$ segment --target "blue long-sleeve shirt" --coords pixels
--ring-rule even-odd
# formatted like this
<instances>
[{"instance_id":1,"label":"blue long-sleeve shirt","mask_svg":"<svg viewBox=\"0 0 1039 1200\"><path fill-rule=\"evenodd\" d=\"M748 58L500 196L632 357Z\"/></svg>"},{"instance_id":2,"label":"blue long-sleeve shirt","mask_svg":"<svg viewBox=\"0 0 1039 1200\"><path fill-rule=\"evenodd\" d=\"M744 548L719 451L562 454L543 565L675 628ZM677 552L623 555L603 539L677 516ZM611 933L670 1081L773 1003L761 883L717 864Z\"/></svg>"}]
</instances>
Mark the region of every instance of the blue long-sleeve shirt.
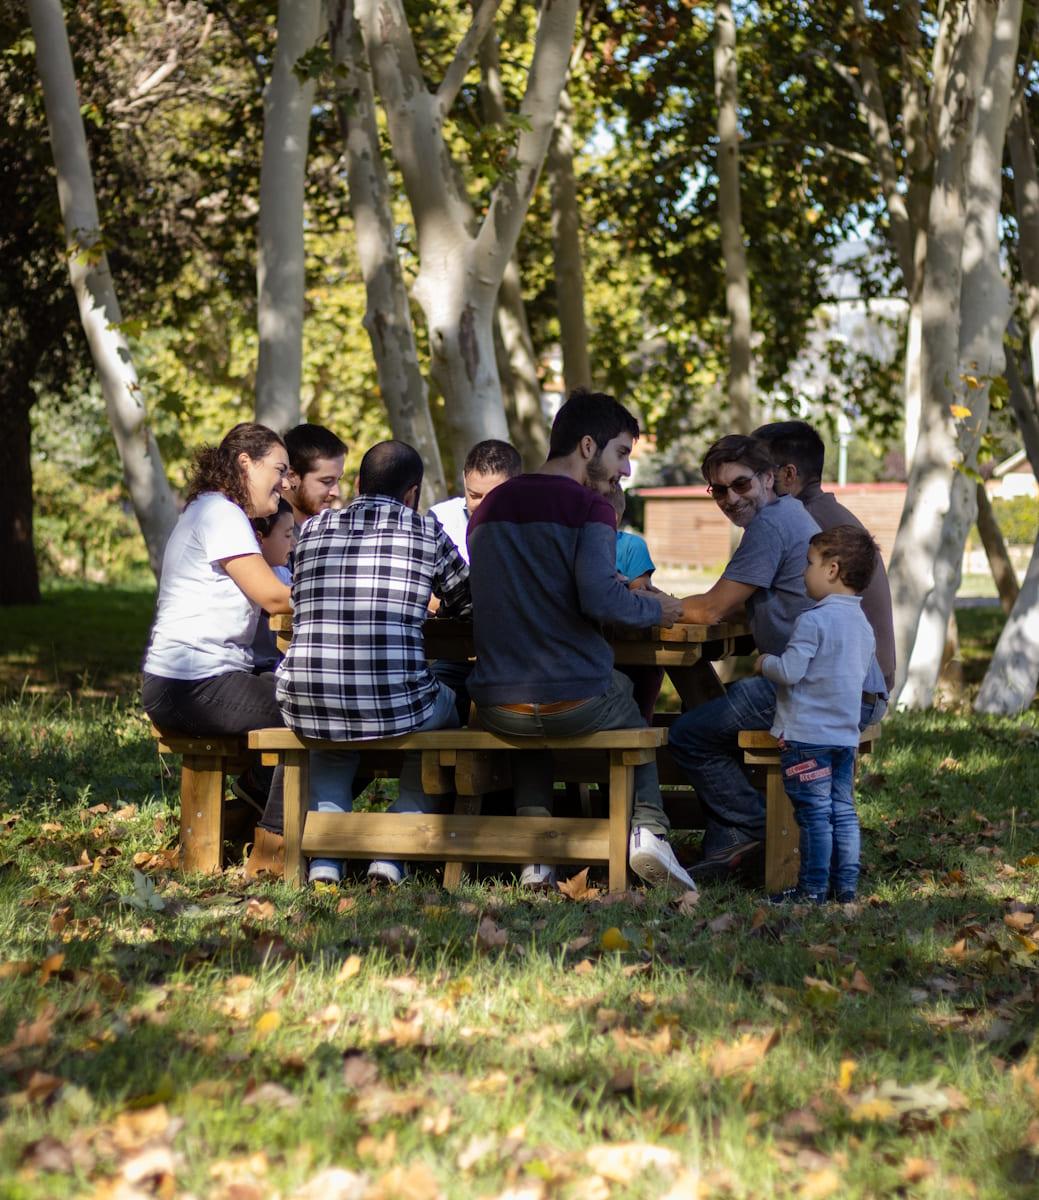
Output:
<instances>
[{"instance_id":1,"label":"blue long-sleeve shirt","mask_svg":"<svg viewBox=\"0 0 1039 1200\"><path fill-rule=\"evenodd\" d=\"M799 615L789 642L782 655L762 655L761 674L777 685L776 718L771 731L776 737L823 746L858 746L862 691L886 693L886 687L876 659L874 633L862 610L861 597L833 593Z\"/></svg>"}]
</instances>

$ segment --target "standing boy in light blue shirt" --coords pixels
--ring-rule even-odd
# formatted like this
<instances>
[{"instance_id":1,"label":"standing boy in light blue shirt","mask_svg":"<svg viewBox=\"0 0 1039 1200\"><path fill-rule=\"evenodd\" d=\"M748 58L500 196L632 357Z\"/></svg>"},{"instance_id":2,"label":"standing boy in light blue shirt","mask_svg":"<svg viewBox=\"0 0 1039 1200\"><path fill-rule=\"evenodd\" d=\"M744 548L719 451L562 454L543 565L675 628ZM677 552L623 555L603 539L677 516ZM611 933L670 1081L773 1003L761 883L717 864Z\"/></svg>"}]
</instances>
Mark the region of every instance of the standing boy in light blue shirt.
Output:
<instances>
[{"instance_id":1,"label":"standing boy in light blue shirt","mask_svg":"<svg viewBox=\"0 0 1039 1200\"><path fill-rule=\"evenodd\" d=\"M831 891L842 904L855 898L859 872L860 828L853 797L853 779L863 693L887 694L876 658L874 633L861 608L861 594L873 575L879 551L866 530L842 524L811 537L804 576L806 592L815 603L798 617L788 644L782 655L762 654L755 668L777 686L776 716L770 732L780 740L783 781L801 830L798 886L771 899L824 903Z\"/></svg>"}]
</instances>

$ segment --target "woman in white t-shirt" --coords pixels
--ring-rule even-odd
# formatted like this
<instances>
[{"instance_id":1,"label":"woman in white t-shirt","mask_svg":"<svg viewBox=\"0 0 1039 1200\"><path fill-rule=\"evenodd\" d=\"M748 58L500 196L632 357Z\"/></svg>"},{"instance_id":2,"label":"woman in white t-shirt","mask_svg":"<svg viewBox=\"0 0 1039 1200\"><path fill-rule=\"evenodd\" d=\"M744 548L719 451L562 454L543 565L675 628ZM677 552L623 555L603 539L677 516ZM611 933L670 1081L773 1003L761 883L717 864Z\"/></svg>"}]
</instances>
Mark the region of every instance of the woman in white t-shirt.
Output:
<instances>
[{"instance_id":1,"label":"woman in white t-shirt","mask_svg":"<svg viewBox=\"0 0 1039 1200\"><path fill-rule=\"evenodd\" d=\"M242 733L253 729L283 724L272 672L254 674L251 649L261 609L274 613L290 612L290 587L278 579L263 557L250 518L268 516L277 511L289 457L281 438L266 426L244 422L231 430L217 448L205 447L197 455L184 509L169 539L164 554L156 614L143 665L142 704L156 726L164 732L199 736ZM238 780L235 791L265 805L256 844L266 840L269 853L277 849L260 831L280 837L282 830L281 786L271 786L270 775L256 767Z\"/></svg>"}]
</instances>

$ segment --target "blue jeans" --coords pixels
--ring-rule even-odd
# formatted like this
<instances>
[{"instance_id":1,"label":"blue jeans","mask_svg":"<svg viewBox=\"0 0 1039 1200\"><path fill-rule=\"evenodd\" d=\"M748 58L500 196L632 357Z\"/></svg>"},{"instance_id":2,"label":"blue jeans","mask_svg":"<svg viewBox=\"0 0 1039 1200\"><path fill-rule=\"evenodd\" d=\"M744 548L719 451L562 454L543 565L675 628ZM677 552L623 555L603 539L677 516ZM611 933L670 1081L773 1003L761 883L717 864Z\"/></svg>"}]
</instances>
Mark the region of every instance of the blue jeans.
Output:
<instances>
[{"instance_id":1,"label":"blue jeans","mask_svg":"<svg viewBox=\"0 0 1039 1200\"><path fill-rule=\"evenodd\" d=\"M480 722L489 730L509 737L571 737L603 730L643 727L646 723L633 696L633 681L614 669L608 691L564 712L520 714L498 706L479 706ZM522 750L509 753L517 815L552 816L553 768L552 751ZM644 828L655 834L667 837L670 825L663 807L655 761L634 767L635 790L631 828Z\"/></svg>"},{"instance_id":2,"label":"blue jeans","mask_svg":"<svg viewBox=\"0 0 1039 1200\"><path fill-rule=\"evenodd\" d=\"M765 807L763 797L751 783L745 771L738 743L739 733L744 730L770 730L775 720L776 698L775 686L760 675L736 681L726 689L726 694L682 714L669 730L668 746L678 766L688 775L708 816L702 851L707 855L741 842L765 839ZM860 729L880 720L886 710L886 700L878 699L870 704L862 703Z\"/></svg>"},{"instance_id":3,"label":"blue jeans","mask_svg":"<svg viewBox=\"0 0 1039 1200\"><path fill-rule=\"evenodd\" d=\"M853 781L857 747L831 747L786 741L781 744L781 766L785 791L791 800L800 830L800 864L798 888L820 901L826 900L830 888L838 896L856 893L860 867L860 828L853 798Z\"/></svg>"},{"instance_id":4,"label":"blue jeans","mask_svg":"<svg viewBox=\"0 0 1039 1200\"><path fill-rule=\"evenodd\" d=\"M309 811L347 813L352 811L353 783L360 761L360 755L354 751L312 750L309 754ZM417 752L407 752L404 757L399 783L399 795L388 811L397 813L424 812L430 811L431 801L421 787L421 755ZM433 711L428 719L412 732L418 732L457 727L459 723L455 705L455 693L448 687L441 683ZM339 867L339 860L319 858L311 860L311 865Z\"/></svg>"}]
</instances>

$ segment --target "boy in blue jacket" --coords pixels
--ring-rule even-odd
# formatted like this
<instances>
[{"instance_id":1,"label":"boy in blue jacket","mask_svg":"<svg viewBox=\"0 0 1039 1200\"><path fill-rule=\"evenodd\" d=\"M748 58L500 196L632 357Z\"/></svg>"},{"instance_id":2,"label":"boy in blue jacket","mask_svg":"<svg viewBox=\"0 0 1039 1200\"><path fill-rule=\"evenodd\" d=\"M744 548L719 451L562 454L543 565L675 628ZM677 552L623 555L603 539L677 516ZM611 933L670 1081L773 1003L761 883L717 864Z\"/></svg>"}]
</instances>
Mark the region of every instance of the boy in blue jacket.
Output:
<instances>
[{"instance_id":1,"label":"boy in blue jacket","mask_svg":"<svg viewBox=\"0 0 1039 1200\"><path fill-rule=\"evenodd\" d=\"M755 669L777 686L776 718L770 732L779 739L784 786L801 830L798 886L771 899L823 903L832 893L841 904L855 899L860 865L860 828L853 797L853 780L863 696L867 693L886 696L885 684L876 659L874 634L861 609L861 594L872 577L878 554L876 544L864 529L842 524L810 538L805 578L806 594L817 603L799 615L788 645L781 655L762 654Z\"/></svg>"}]
</instances>

